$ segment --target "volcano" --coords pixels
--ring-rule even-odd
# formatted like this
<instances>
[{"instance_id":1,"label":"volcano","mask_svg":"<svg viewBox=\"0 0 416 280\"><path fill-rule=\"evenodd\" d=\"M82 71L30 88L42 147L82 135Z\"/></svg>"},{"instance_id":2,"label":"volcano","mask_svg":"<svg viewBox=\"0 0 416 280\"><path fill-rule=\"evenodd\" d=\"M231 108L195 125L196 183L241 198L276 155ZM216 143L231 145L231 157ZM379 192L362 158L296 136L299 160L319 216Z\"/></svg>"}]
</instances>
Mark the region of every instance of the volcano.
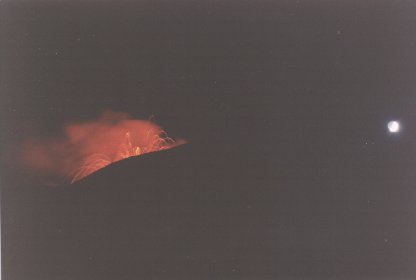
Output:
<instances>
[{"instance_id":1,"label":"volcano","mask_svg":"<svg viewBox=\"0 0 416 280\"><path fill-rule=\"evenodd\" d=\"M226 145L215 153L208 153L204 147L189 143L172 149L129 158L114 163L71 185L55 187L30 186L3 190L3 279L61 280L122 279L279 279L326 279L354 274L387 279L405 266L404 253L409 241L396 239L391 247L385 239L380 244L376 238L382 230L396 224L406 225L406 221L373 220L382 215L368 213L360 204L360 191L331 192L329 188L311 189L307 182L314 178L304 170L301 177L283 172L283 164L272 166L266 156L261 154L254 155ZM388 260L391 264L381 270L379 264ZM395 230L392 235L400 236L400 230Z\"/></svg>"}]
</instances>

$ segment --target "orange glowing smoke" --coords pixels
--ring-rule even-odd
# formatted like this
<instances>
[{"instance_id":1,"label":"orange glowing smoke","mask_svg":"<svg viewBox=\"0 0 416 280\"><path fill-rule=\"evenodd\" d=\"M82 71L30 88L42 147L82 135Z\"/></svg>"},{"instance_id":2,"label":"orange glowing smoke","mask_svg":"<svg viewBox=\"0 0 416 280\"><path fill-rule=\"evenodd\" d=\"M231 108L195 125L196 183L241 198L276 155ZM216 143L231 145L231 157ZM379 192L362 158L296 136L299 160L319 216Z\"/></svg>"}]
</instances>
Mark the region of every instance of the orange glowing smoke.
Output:
<instances>
[{"instance_id":1,"label":"orange glowing smoke","mask_svg":"<svg viewBox=\"0 0 416 280\"><path fill-rule=\"evenodd\" d=\"M110 112L106 112L98 120L67 125L64 130L64 137L61 139L32 139L27 142L23 150L23 159L25 164L36 173L56 178L63 178L67 181L74 182L114 162L133 156L138 156L143 154L171 148L185 142L182 140L176 141L166 135L166 133L157 125L150 121L128 119L127 114Z\"/></svg>"}]
</instances>

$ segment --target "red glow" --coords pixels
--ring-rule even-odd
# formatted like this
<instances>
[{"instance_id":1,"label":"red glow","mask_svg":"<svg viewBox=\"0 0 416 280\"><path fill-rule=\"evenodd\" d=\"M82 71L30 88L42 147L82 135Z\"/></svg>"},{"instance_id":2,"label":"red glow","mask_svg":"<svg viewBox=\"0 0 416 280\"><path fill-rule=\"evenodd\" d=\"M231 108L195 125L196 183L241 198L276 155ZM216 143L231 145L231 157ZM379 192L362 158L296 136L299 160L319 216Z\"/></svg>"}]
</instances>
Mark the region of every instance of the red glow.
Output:
<instances>
[{"instance_id":1,"label":"red glow","mask_svg":"<svg viewBox=\"0 0 416 280\"><path fill-rule=\"evenodd\" d=\"M52 139L34 140L28 141L24 147L24 163L33 170L39 174L64 178L70 182L74 182L106 166L111 163L133 156L138 156L143 154L171 148L185 142L182 140L176 141L171 138L167 137L166 133L157 125L150 121L128 119L127 114L109 112L105 112L98 120L67 125L64 130L64 139Z\"/></svg>"}]
</instances>

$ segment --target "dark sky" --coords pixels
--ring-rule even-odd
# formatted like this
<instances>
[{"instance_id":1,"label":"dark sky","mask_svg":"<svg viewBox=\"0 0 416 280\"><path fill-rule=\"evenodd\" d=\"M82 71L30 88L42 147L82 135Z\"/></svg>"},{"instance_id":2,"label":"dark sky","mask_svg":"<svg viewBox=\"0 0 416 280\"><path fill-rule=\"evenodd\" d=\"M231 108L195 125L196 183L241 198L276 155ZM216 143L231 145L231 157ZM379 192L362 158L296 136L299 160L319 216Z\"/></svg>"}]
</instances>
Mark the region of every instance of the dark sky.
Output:
<instances>
[{"instance_id":1,"label":"dark sky","mask_svg":"<svg viewBox=\"0 0 416 280\"><path fill-rule=\"evenodd\" d=\"M238 139L251 147L264 147L272 156L295 165L304 162L324 165L339 159L350 165L385 166L410 175L415 158L413 117L416 98L413 92L416 67L414 52L416 40L414 14L416 7L412 1L381 1L364 3L348 1L315 2L301 1L258 2L214 1L209 3L181 1L170 3L162 1L104 1L100 3L88 1L1 1L2 58L1 69L2 142L5 168L16 170L13 157L21 148L20 143L30 135L60 135L65 123L84 121L96 118L105 110L128 112L134 118L148 119L152 114L171 136L211 142L215 139ZM403 129L399 135L388 135L385 124L392 119L401 120Z\"/></svg>"},{"instance_id":2,"label":"dark sky","mask_svg":"<svg viewBox=\"0 0 416 280\"><path fill-rule=\"evenodd\" d=\"M377 213L395 219L407 214L406 218L389 237L389 229L379 235L380 242L416 233L415 220L416 128L415 123L416 91L416 3L412 1L111 1L4 1L0 1L1 58L1 160L3 176L11 186L14 181L10 174L21 173L14 157L25 139L33 135L58 136L66 123L91 120L106 110L128 112L133 118L146 119L152 115L171 136L184 138L202 147L207 154L226 151L224 143L249 156L266 155L262 167L277 176L279 183L288 188L300 184L309 189L303 196L317 195L317 204L325 205L327 191L344 193L354 192L352 205L362 204L360 210L375 204L388 209ZM397 135L388 133L386 123L392 119L401 121L402 129ZM416 251L408 248L405 255L409 260L416 257ZM405 246L416 245L414 236Z\"/></svg>"}]
</instances>

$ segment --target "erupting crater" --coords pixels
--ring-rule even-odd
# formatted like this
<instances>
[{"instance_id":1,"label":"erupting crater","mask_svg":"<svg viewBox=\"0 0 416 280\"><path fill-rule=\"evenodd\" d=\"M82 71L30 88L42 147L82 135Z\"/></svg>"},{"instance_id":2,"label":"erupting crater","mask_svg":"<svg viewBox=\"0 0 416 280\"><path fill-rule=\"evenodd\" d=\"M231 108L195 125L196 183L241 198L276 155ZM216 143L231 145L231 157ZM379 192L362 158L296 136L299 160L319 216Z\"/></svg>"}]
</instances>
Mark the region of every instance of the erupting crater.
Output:
<instances>
[{"instance_id":1,"label":"erupting crater","mask_svg":"<svg viewBox=\"0 0 416 280\"><path fill-rule=\"evenodd\" d=\"M25 143L23 158L25 165L37 174L48 177L61 178L72 183L77 181L114 162L119 161L132 156L139 156L143 154L165 150L187 142L184 140L175 140L167 136L166 132L154 122L146 120L137 120L129 119L127 115L123 113L105 112L98 120L72 124L65 126L64 133L64 137L59 139L47 139L35 138L31 139Z\"/></svg>"}]
</instances>

